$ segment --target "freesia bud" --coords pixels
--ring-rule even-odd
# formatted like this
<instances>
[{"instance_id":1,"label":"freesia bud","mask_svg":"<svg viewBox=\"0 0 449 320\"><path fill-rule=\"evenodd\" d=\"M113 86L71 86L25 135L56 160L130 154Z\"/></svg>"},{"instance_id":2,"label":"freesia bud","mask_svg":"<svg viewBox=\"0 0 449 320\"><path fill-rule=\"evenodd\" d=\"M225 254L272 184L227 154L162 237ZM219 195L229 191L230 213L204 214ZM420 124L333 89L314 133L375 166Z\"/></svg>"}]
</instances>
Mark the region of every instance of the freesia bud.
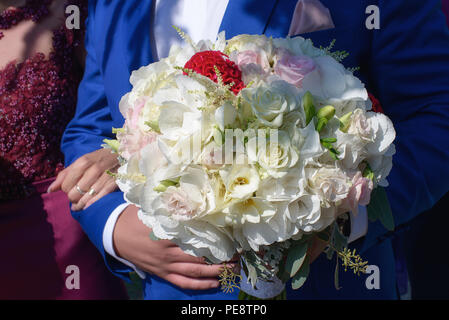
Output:
<instances>
[{"instance_id":1,"label":"freesia bud","mask_svg":"<svg viewBox=\"0 0 449 320\"><path fill-rule=\"evenodd\" d=\"M351 123L351 121L352 111L343 116L339 119L340 123L340 130L345 133L347 132Z\"/></svg>"},{"instance_id":2,"label":"freesia bud","mask_svg":"<svg viewBox=\"0 0 449 320\"><path fill-rule=\"evenodd\" d=\"M316 130L317 132L321 132L323 128L327 125L328 121L327 119L323 117L324 118L319 118L316 126Z\"/></svg>"},{"instance_id":3,"label":"freesia bud","mask_svg":"<svg viewBox=\"0 0 449 320\"><path fill-rule=\"evenodd\" d=\"M303 97L303 105L306 117L306 124L307 126L316 114L316 110L314 106L314 100L312 95L308 90Z\"/></svg>"},{"instance_id":4,"label":"freesia bud","mask_svg":"<svg viewBox=\"0 0 449 320\"><path fill-rule=\"evenodd\" d=\"M176 186L177 184L178 183L170 180L163 180L157 187L153 188L154 191L159 192L164 192L166 191L168 187L172 186Z\"/></svg>"},{"instance_id":5,"label":"freesia bud","mask_svg":"<svg viewBox=\"0 0 449 320\"><path fill-rule=\"evenodd\" d=\"M109 149L110 148L113 152L118 153L118 150L120 146L119 141L117 140L104 139L103 141Z\"/></svg>"},{"instance_id":6,"label":"freesia bud","mask_svg":"<svg viewBox=\"0 0 449 320\"><path fill-rule=\"evenodd\" d=\"M328 105L320 109L317 114L318 119L324 118L328 120L328 121L332 119L334 117L336 109L332 106Z\"/></svg>"}]
</instances>

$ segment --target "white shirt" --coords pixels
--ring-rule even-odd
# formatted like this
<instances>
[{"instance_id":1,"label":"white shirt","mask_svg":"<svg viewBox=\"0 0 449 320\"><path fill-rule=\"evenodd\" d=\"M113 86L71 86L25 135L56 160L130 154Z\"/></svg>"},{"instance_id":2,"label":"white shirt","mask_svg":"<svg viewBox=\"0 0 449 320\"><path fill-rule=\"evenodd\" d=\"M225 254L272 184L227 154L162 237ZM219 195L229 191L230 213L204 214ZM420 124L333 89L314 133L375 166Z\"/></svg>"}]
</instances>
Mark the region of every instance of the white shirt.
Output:
<instances>
[{"instance_id":1,"label":"white shirt","mask_svg":"<svg viewBox=\"0 0 449 320\"><path fill-rule=\"evenodd\" d=\"M181 45L183 41L179 36L173 26L178 27L189 35L195 43L203 39L215 41L228 4L230 0L156 0L152 10L153 23L151 36L152 42L153 55L156 60L167 57L171 46L175 44ZM131 263L117 256L113 247L113 233L116 222L120 215L128 205L125 203L116 208L109 217L106 223L103 235L103 243L106 252L118 260L134 269L141 278L145 278L145 273L138 269ZM368 222L366 208L360 206L358 215L354 216L351 212L351 234L349 238L350 243L364 236L367 232Z\"/></svg>"}]
</instances>

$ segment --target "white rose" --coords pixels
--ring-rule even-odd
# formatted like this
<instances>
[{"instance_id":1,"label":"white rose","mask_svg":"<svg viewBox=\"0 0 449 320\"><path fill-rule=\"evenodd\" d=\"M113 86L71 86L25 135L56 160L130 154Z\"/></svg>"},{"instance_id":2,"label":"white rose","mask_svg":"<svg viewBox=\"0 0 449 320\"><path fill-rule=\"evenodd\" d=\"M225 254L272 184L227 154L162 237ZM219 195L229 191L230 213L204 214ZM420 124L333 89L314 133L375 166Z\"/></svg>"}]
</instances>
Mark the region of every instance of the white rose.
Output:
<instances>
[{"instance_id":1,"label":"white rose","mask_svg":"<svg viewBox=\"0 0 449 320\"><path fill-rule=\"evenodd\" d=\"M264 126L276 128L280 127L283 123L284 114L298 109L300 105L299 96L297 88L284 81L274 81L267 85L261 85L255 88L246 88L242 90L242 96L244 101L250 105L259 122Z\"/></svg>"},{"instance_id":2,"label":"white rose","mask_svg":"<svg viewBox=\"0 0 449 320\"><path fill-rule=\"evenodd\" d=\"M263 141L257 141L262 137L254 137L250 138L247 144L247 150L248 158L251 162L256 163L269 174L267 175L277 178L284 176L289 173L289 169L297 164L299 157L297 151L293 148L288 134L284 131L280 130L276 130L274 135L270 135L270 137L264 144Z\"/></svg>"}]
</instances>

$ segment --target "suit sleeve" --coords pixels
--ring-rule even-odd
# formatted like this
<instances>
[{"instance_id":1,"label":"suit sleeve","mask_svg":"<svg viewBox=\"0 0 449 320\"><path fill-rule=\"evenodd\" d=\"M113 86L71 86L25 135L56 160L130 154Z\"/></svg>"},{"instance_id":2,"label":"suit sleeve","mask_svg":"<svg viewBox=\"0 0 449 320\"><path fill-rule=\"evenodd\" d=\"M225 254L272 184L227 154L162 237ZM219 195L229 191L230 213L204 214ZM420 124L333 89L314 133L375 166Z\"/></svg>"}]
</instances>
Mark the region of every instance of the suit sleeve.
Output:
<instances>
[{"instance_id":1,"label":"suit sleeve","mask_svg":"<svg viewBox=\"0 0 449 320\"><path fill-rule=\"evenodd\" d=\"M65 157L66 167L74 162L77 158L101 148L104 138L111 138L113 123L105 93L102 76L95 55L94 37L95 1L89 1L89 13L86 23L86 34L85 45L87 53L85 71L78 90L78 101L75 116L67 127L63 137L61 147ZM72 211L72 215L80 224L87 235L103 256L109 269L122 278L127 278L127 273L133 270L114 259L105 252L103 244L103 231L108 218L115 208L124 202L123 193L116 191L104 197L85 210L77 212Z\"/></svg>"},{"instance_id":2,"label":"suit sleeve","mask_svg":"<svg viewBox=\"0 0 449 320\"><path fill-rule=\"evenodd\" d=\"M404 225L420 213L432 207L449 189L449 77L449 34L441 9L441 2L437 0L403 0L399 1L379 0L381 20L380 30L373 31L372 58L370 62L370 79L375 93L381 101L386 114L393 120L397 133L397 138L395 142L397 152L393 159L393 168L388 178L389 184L387 191L397 228ZM370 247L385 236L386 230L377 222L371 224L363 245L363 250Z\"/></svg>"}]
</instances>

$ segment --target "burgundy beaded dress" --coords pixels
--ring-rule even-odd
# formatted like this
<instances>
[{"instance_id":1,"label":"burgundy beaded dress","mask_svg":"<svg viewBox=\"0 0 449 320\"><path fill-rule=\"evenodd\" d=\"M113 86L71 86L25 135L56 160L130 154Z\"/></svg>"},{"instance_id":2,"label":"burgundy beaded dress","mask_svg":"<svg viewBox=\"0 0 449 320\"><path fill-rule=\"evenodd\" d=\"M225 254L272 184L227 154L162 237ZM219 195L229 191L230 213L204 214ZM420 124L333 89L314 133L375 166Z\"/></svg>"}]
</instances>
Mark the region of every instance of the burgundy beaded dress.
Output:
<instances>
[{"instance_id":1,"label":"burgundy beaded dress","mask_svg":"<svg viewBox=\"0 0 449 320\"><path fill-rule=\"evenodd\" d=\"M60 150L60 141L64 130L75 111L77 89L82 73L76 59L75 51L82 42L82 30L68 30L63 22L53 33L53 49L48 58L42 53L36 53L18 65L14 60L0 71L0 279L0 299L127 299L123 284L107 270L100 254L87 238L78 224L70 215L68 198L61 192L47 194L47 189L56 175L63 167L63 156ZM24 20L39 21L48 14L48 7L51 1L28 1L25 6L0 13L0 42L4 35L1 31L8 29ZM85 9L87 1L70 1Z\"/></svg>"}]
</instances>

